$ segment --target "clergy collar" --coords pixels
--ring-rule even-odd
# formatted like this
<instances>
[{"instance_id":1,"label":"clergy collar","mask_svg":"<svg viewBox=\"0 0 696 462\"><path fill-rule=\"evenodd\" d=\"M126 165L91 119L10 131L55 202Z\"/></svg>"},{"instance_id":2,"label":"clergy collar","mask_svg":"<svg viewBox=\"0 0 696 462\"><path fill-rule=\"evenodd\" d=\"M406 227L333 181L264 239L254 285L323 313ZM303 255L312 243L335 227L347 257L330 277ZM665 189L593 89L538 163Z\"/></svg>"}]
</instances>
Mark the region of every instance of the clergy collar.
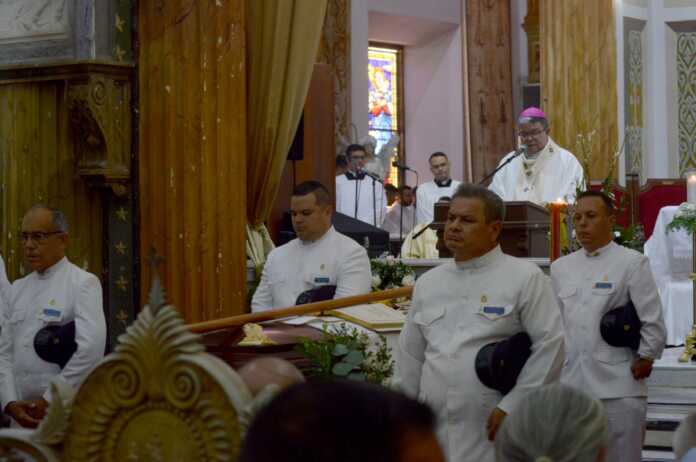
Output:
<instances>
[{"instance_id":1,"label":"clergy collar","mask_svg":"<svg viewBox=\"0 0 696 462\"><path fill-rule=\"evenodd\" d=\"M454 262L457 269L468 269L481 268L487 266L493 262L498 258L503 255L500 245L498 245L485 254L481 256L462 262Z\"/></svg>"},{"instance_id":2,"label":"clergy collar","mask_svg":"<svg viewBox=\"0 0 696 462\"><path fill-rule=\"evenodd\" d=\"M616 245L612 240L608 244L592 252L589 252L583 249L583 252L586 257L591 257L589 258L601 256L607 253L612 247Z\"/></svg>"},{"instance_id":3,"label":"clergy collar","mask_svg":"<svg viewBox=\"0 0 696 462\"><path fill-rule=\"evenodd\" d=\"M49 279L67 264L67 257L64 256L63 258L53 265L45 270L44 272L40 273L37 270L36 273L37 277L42 280Z\"/></svg>"},{"instance_id":4,"label":"clergy collar","mask_svg":"<svg viewBox=\"0 0 696 462\"><path fill-rule=\"evenodd\" d=\"M304 241L298 238L299 243L303 247L311 247L316 245L325 240L328 236L334 232L334 229L333 224L323 235L316 240L314 241Z\"/></svg>"},{"instance_id":5,"label":"clergy collar","mask_svg":"<svg viewBox=\"0 0 696 462\"><path fill-rule=\"evenodd\" d=\"M345 174L348 180L363 180L366 176L365 172L362 171L358 172L346 171Z\"/></svg>"},{"instance_id":6,"label":"clergy collar","mask_svg":"<svg viewBox=\"0 0 696 462\"><path fill-rule=\"evenodd\" d=\"M450 187L452 180L451 178L446 179L448 180L443 181L439 181L435 179L433 180L435 184L439 187L443 188Z\"/></svg>"}]
</instances>

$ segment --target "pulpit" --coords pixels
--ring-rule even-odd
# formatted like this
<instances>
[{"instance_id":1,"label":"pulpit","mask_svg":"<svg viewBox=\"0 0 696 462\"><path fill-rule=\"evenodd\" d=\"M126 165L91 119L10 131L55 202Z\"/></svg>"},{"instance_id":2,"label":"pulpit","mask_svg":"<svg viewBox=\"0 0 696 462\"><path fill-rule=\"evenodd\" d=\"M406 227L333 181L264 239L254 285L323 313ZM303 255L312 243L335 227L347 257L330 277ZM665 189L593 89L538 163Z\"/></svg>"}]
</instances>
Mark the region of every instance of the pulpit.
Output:
<instances>
[{"instance_id":1,"label":"pulpit","mask_svg":"<svg viewBox=\"0 0 696 462\"><path fill-rule=\"evenodd\" d=\"M526 258L549 258L549 212L544 208L531 202L517 201L505 202L505 218L500 238L501 247L504 253L517 257ZM438 249L440 253L440 258L448 258L452 256L444 244L444 230L450 203L446 202L437 202L434 207L434 223L430 226L438 232Z\"/></svg>"}]
</instances>

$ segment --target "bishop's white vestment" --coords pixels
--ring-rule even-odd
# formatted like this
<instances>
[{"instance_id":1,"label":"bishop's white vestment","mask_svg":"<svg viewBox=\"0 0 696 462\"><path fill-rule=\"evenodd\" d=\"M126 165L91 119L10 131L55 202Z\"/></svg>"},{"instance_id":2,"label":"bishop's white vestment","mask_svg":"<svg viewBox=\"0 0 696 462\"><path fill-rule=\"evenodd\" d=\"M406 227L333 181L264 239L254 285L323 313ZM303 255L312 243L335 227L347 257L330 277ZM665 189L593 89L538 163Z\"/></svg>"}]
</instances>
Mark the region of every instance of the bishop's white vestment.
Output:
<instances>
[{"instance_id":1,"label":"bishop's white vestment","mask_svg":"<svg viewBox=\"0 0 696 462\"><path fill-rule=\"evenodd\" d=\"M533 158L527 158L524 154L517 157L495 174L489 188L501 197L505 201L528 201L541 205L561 199L569 203L574 202L576 188L583 185L583 170L579 162L573 154L557 145L550 137L547 145ZM499 166L516 153L512 151L502 159Z\"/></svg>"}]
</instances>

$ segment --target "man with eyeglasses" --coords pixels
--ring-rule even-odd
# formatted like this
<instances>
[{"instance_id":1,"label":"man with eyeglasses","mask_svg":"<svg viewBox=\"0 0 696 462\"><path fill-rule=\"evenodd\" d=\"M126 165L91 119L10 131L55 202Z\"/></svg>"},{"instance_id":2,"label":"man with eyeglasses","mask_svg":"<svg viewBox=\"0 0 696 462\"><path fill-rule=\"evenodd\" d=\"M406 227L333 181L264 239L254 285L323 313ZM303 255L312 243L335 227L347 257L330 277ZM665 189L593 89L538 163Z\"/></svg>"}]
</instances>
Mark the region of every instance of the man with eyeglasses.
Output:
<instances>
[{"instance_id":1,"label":"man with eyeglasses","mask_svg":"<svg viewBox=\"0 0 696 462\"><path fill-rule=\"evenodd\" d=\"M374 226L381 227L387 212L387 199L382 180L372 173L365 170L367 155L364 146L357 144L352 144L346 148L346 155L348 163L348 170L342 175L336 177L336 211L343 214L357 219Z\"/></svg>"},{"instance_id":2,"label":"man with eyeglasses","mask_svg":"<svg viewBox=\"0 0 696 462\"><path fill-rule=\"evenodd\" d=\"M548 120L542 109L530 107L522 111L518 119L518 134L521 148L505 156L498 165L502 165L512 158L510 162L495 174L489 188L506 201L528 201L541 205L561 199L567 202L573 202L577 188L583 185L583 168L572 153L558 146L550 137Z\"/></svg>"},{"instance_id":3,"label":"man with eyeglasses","mask_svg":"<svg viewBox=\"0 0 696 462\"><path fill-rule=\"evenodd\" d=\"M55 379L76 388L98 362L103 358L106 338L106 325L102 304L102 288L98 278L68 261L65 252L68 245L68 224L62 212L44 205L35 205L24 216L20 235L26 264L34 271L12 284L9 307L3 315L0 339L0 398L2 409L22 427L36 427L45 415L48 404L52 398L49 388L50 382ZM42 358L36 348L35 339L39 331L45 332L49 326L65 327L74 321L74 341L78 347L61 368L59 361L51 362Z\"/></svg>"}]
</instances>

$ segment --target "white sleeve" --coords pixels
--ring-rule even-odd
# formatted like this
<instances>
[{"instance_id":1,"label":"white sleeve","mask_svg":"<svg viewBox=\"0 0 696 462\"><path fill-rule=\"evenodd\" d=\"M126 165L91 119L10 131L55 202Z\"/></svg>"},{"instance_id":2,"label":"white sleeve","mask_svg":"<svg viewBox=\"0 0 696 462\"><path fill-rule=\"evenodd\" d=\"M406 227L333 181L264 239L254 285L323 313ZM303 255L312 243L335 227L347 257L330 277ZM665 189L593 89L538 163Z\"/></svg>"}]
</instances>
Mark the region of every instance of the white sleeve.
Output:
<instances>
[{"instance_id":1,"label":"white sleeve","mask_svg":"<svg viewBox=\"0 0 696 462\"><path fill-rule=\"evenodd\" d=\"M268 256L263 268L261 278L252 298L251 307L251 311L255 312L265 311L274 308L273 299L272 287L270 279L270 268L272 267L274 258L274 252L272 251Z\"/></svg>"},{"instance_id":2,"label":"white sleeve","mask_svg":"<svg viewBox=\"0 0 696 462\"><path fill-rule=\"evenodd\" d=\"M4 299L4 302L9 305L10 301L10 291L11 285L7 277L4 261L0 255L0 298Z\"/></svg>"},{"instance_id":3,"label":"white sleeve","mask_svg":"<svg viewBox=\"0 0 696 462\"><path fill-rule=\"evenodd\" d=\"M1 311L0 316L0 400L3 411L7 404L18 399L15 383L13 367L13 333L11 324L9 321L10 314L8 306L3 299L0 299L0 307Z\"/></svg>"},{"instance_id":4,"label":"white sleeve","mask_svg":"<svg viewBox=\"0 0 696 462\"><path fill-rule=\"evenodd\" d=\"M500 402L498 407L507 413L513 410L529 391L559 379L564 357L564 350L563 329L559 309L548 277L539 271L532 274L520 297L521 310L520 319L523 327L531 339L532 343L532 353L522 370L513 389Z\"/></svg>"},{"instance_id":5,"label":"white sleeve","mask_svg":"<svg viewBox=\"0 0 696 462\"><path fill-rule=\"evenodd\" d=\"M639 356L652 359L659 359L663 352L666 340L666 330L664 322L662 306L654 280L646 257L640 256L640 261L632 265L632 269L628 277L628 284L629 294L642 324L640 345L638 351Z\"/></svg>"},{"instance_id":6,"label":"white sleeve","mask_svg":"<svg viewBox=\"0 0 696 462\"><path fill-rule=\"evenodd\" d=\"M418 284L413 293L412 304L405 323L399 336L399 348L396 365L396 382L401 390L410 397L417 399L419 394L422 371L425 360L426 341L418 325L413 321L413 317L416 312L420 311L422 304L417 296L418 292Z\"/></svg>"},{"instance_id":7,"label":"white sleeve","mask_svg":"<svg viewBox=\"0 0 696 462\"><path fill-rule=\"evenodd\" d=\"M343 256L339 271L337 272L336 289L334 298L339 298L370 293L371 287L371 275L370 262L366 250L356 244L351 246L350 250Z\"/></svg>"},{"instance_id":8,"label":"white sleeve","mask_svg":"<svg viewBox=\"0 0 696 462\"><path fill-rule=\"evenodd\" d=\"M74 308L75 318L75 340L78 348L58 376L76 389L89 373L99 362L104 357L106 342L106 323L104 315L101 283L95 275L89 275L79 286ZM50 402L50 389L44 393L44 399Z\"/></svg>"}]
</instances>

